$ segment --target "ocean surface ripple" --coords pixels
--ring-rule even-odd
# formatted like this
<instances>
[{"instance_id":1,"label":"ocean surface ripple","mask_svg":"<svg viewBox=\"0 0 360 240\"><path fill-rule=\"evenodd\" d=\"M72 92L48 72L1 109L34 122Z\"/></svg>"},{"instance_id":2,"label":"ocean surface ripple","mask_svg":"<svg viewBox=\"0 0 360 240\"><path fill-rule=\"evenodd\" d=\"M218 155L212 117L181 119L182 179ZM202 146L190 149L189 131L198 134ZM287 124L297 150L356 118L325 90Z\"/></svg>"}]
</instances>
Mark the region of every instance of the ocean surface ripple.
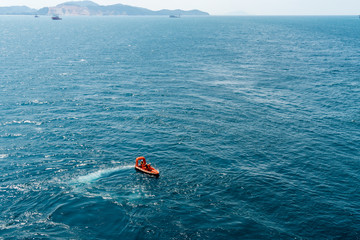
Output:
<instances>
[{"instance_id":1,"label":"ocean surface ripple","mask_svg":"<svg viewBox=\"0 0 360 240\"><path fill-rule=\"evenodd\" d=\"M0 239L265 239L360 239L360 24L358 17L186 17L175 19L160 17L64 17L62 21L51 21L48 17L16 16L0 16ZM145 156L160 172L160 178L150 177L135 171L133 167L137 156Z\"/></svg>"}]
</instances>

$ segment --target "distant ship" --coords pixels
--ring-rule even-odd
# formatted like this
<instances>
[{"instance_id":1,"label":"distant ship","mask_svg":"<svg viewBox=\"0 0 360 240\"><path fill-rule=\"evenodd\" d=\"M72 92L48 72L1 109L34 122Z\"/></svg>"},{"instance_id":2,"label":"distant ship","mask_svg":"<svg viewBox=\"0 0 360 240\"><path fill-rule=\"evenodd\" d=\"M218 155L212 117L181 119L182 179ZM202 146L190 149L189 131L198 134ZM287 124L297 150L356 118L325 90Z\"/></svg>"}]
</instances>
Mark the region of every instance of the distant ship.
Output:
<instances>
[{"instance_id":1,"label":"distant ship","mask_svg":"<svg viewBox=\"0 0 360 240\"><path fill-rule=\"evenodd\" d=\"M52 20L61 20L63 19L58 16L54 16L53 15Z\"/></svg>"},{"instance_id":2,"label":"distant ship","mask_svg":"<svg viewBox=\"0 0 360 240\"><path fill-rule=\"evenodd\" d=\"M173 18L180 18L180 14L178 15L171 15L168 17Z\"/></svg>"},{"instance_id":3,"label":"distant ship","mask_svg":"<svg viewBox=\"0 0 360 240\"><path fill-rule=\"evenodd\" d=\"M33 17L37 18L40 16L36 15Z\"/></svg>"}]
</instances>

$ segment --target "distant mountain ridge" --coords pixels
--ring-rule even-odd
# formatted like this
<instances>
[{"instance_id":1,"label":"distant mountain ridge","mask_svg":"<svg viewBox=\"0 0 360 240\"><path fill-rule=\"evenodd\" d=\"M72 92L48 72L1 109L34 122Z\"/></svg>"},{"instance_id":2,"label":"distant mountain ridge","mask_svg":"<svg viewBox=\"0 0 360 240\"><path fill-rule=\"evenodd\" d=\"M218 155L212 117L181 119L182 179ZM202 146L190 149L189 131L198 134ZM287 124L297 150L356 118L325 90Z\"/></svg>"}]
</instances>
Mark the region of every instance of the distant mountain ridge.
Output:
<instances>
[{"instance_id":1,"label":"distant mountain ridge","mask_svg":"<svg viewBox=\"0 0 360 240\"><path fill-rule=\"evenodd\" d=\"M36 9L32 9L26 6L12 6L10 7L0 7L0 15L26 15L33 14L37 11Z\"/></svg>"},{"instance_id":2,"label":"distant mountain ridge","mask_svg":"<svg viewBox=\"0 0 360 240\"><path fill-rule=\"evenodd\" d=\"M67 2L57 5L58 6L67 5L71 5L83 7L88 7L92 6L95 7L100 6L100 5L94 2L90 1L69 1L71 2Z\"/></svg>"},{"instance_id":3,"label":"distant mountain ridge","mask_svg":"<svg viewBox=\"0 0 360 240\"><path fill-rule=\"evenodd\" d=\"M176 10L169 10L165 9L157 11L150 10L145 8L130 6L128 5L118 4L103 6L91 1L73 1L69 2L65 2L53 7L45 7L38 10L29 8L25 6L17 7L0 7L0 15L29 15L33 14L42 15L52 15L75 16L98 16L121 15L209 15L209 13L198 10L193 10L187 11L178 9Z\"/></svg>"}]
</instances>

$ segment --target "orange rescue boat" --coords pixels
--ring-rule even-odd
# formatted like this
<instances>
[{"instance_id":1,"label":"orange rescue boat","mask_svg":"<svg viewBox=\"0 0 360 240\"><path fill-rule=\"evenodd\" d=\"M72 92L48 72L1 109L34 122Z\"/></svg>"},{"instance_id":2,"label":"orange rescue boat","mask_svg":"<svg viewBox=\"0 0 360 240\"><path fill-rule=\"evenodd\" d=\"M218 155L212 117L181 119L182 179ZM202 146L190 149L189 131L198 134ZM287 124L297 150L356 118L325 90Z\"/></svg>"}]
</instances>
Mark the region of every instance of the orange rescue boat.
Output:
<instances>
[{"instance_id":1,"label":"orange rescue boat","mask_svg":"<svg viewBox=\"0 0 360 240\"><path fill-rule=\"evenodd\" d=\"M145 157L137 157L136 160L135 169L144 173L146 173L155 176L159 176L159 171L154 168L149 164L146 164L146 162Z\"/></svg>"}]
</instances>

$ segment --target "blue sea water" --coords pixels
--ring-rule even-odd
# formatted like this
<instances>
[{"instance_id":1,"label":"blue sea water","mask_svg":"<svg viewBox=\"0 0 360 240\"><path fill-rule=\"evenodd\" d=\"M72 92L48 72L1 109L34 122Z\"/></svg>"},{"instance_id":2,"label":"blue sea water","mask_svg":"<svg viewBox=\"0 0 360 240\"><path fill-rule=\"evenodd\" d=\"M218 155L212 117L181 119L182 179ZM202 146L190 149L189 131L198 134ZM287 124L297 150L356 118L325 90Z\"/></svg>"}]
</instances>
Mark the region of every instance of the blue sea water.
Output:
<instances>
[{"instance_id":1,"label":"blue sea water","mask_svg":"<svg viewBox=\"0 0 360 240\"><path fill-rule=\"evenodd\" d=\"M64 17L62 21L51 21L50 17L0 16L0 239L360 239L360 21L356 16L336 17L185 17L178 19L159 17ZM159 179L136 172L133 167L137 156L145 156L160 172Z\"/></svg>"}]
</instances>

